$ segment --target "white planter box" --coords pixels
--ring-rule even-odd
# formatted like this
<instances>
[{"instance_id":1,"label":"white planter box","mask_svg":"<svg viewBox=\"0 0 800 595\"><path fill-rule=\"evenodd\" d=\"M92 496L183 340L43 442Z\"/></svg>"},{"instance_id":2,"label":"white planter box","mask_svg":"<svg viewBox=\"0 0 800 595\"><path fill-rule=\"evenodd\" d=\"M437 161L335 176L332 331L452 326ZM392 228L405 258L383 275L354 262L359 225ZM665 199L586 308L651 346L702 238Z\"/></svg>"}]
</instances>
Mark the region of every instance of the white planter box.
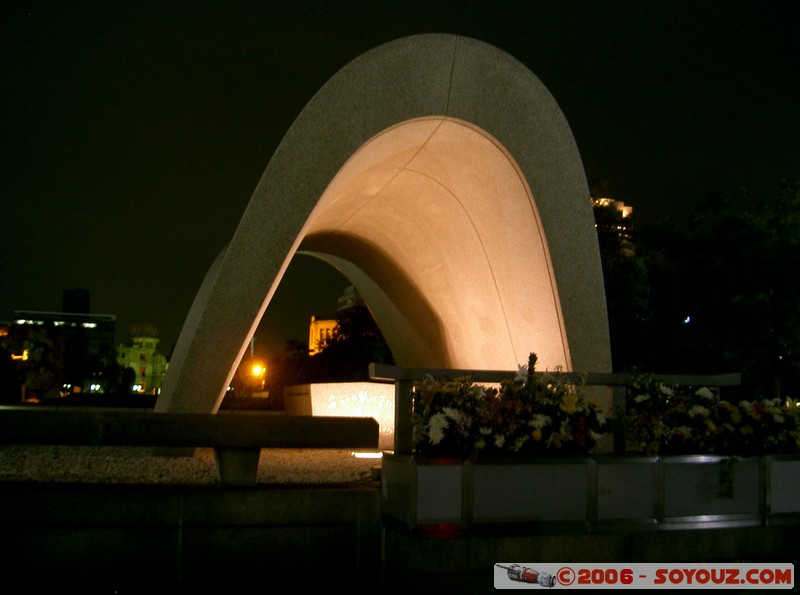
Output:
<instances>
[{"instance_id":1,"label":"white planter box","mask_svg":"<svg viewBox=\"0 0 800 595\"><path fill-rule=\"evenodd\" d=\"M658 457L625 457L603 456L595 458L596 466L596 499L595 522L601 525L611 527L626 527L632 524L655 527L656 521L656 482Z\"/></svg>"},{"instance_id":2,"label":"white planter box","mask_svg":"<svg viewBox=\"0 0 800 595\"><path fill-rule=\"evenodd\" d=\"M469 518L471 523L585 521L587 517L588 496L587 475L588 458L566 458L561 459L536 459L524 460L504 459L484 460L468 465L472 473L471 508Z\"/></svg>"},{"instance_id":3,"label":"white planter box","mask_svg":"<svg viewBox=\"0 0 800 595\"><path fill-rule=\"evenodd\" d=\"M797 523L800 513L800 455L774 455L765 458L766 494L765 493L767 523L774 524L785 522Z\"/></svg>"},{"instance_id":4,"label":"white planter box","mask_svg":"<svg viewBox=\"0 0 800 595\"><path fill-rule=\"evenodd\" d=\"M398 520L412 528L421 525L462 525L466 523L464 505L463 473L464 463L453 462L433 464L405 455L385 454L382 460L381 479L381 491L382 513L387 516Z\"/></svg>"},{"instance_id":5,"label":"white planter box","mask_svg":"<svg viewBox=\"0 0 800 595\"><path fill-rule=\"evenodd\" d=\"M676 528L701 523L706 527L728 527L746 525L757 525L761 523L761 457L750 458L692 455L660 457L659 462L660 477L656 479L661 485L657 492L661 499L656 502L658 519L663 528ZM720 495L724 461L732 461L732 492L728 495Z\"/></svg>"},{"instance_id":6,"label":"white planter box","mask_svg":"<svg viewBox=\"0 0 800 595\"><path fill-rule=\"evenodd\" d=\"M381 472L383 513L412 527L420 525L457 525L463 527L509 523L548 523L582 525L588 530L645 530L717 528L762 525L765 518L773 522L796 522L800 515L800 456L759 458L706 456L631 457L607 455L579 458L514 460L499 459L453 464L427 464L406 455L385 455ZM732 461L732 467L722 468L723 461Z\"/></svg>"},{"instance_id":7,"label":"white planter box","mask_svg":"<svg viewBox=\"0 0 800 595\"><path fill-rule=\"evenodd\" d=\"M381 473L381 487L382 513L386 516L400 521L412 528L422 525L457 525L464 527L475 524L515 522L586 522L589 502L586 467L592 460L582 458L570 459L500 460L462 463L444 462L435 464L406 455L387 454L383 458Z\"/></svg>"}]
</instances>

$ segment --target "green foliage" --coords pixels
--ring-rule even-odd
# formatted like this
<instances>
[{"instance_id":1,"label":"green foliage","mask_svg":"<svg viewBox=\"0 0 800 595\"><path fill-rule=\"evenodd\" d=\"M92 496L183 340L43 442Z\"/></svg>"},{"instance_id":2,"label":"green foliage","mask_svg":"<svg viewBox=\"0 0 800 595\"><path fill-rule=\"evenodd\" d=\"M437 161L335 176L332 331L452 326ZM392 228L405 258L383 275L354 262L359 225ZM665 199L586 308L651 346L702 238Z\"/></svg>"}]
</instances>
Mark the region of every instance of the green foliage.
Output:
<instances>
[{"instance_id":1,"label":"green foliage","mask_svg":"<svg viewBox=\"0 0 800 595\"><path fill-rule=\"evenodd\" d=\"M768 397L781 396L777 381L783 376L791 376L791 366L797 373L797 359L800 352L800 277L796 273L800 268L800 184L783 186L773 198L755 197L744 191L736 197L715 197L695 214L690 230L695 264L690 271L694 282L706 290L694 294L689 305L696 313L696 337L717 349L720 359L731 365L737 365L760 396Z\"/></svg>"},{"instance_id":2,"label":"green foliage","mask_svg":"<svg viewBox=\"0 0 800 595\"><path fill-rule=\"evenodd\" d=\"M368 380L369 363L384 363L393 364L394 360L390 350L368 307L360 301L356 304L339 312L337 322L337 327L331 338L325 341L320 348L320 352L306 359L299 373L304 382L331 382Z\"/></svg>"},{"instance_id":3,"label":"green foliage","mask_svg":"<svg viewBox=\"0 0 800 595\"><path fill-rule=\"evenodd\" d=\"M616 225L620 222L616 207L612 206L596 206L594 210L605 288L605 293L612 347L615 361L624 368L635 356L635 347L636 339L652 316L652 304L646 266L636 247L627 234L618 233Z\"/></svg>"},{"instance_id":4,"label":"green foliage","mask_svg":"<svg viewBox=\"0 0 800 595\"><path fill-rule=\"evenodd\" d=\"M17 371L17 365L11 356L15 354L10 345L10 341L5 337L0 343L0 403L19 404L21 397L21 385L20 376Z\"/></svg>"},{"instance_id":5,"label":"green foliage","mask_svg":"<svg viewBox=\"0 0 800 595\"><path fill-rule=\"evenodd\" d=\"M661 373L704 373L743 372L743 388L754 400L800 395L800 252L800 182L783 183L774 195L754 195L744 190L734 194L713 194L693 212L687 227L663 224L635 230L633 254L599 234L605 280L614 367L619 370L657 370Z\"/></svg>"},{"instance_id":6,"label":"green foliage","mask_svg":"<svg viewBox=\"0 0 800 595\"><path fill-rule=\"evenodd\" d=\"M22 350L28 349L28 360L21 364L23 383L27 397L31 398L35 396L40 399L55 397L59 396L64 372L64 350L60 342L62 338L50 323L29 330L21 342Z\"/></svg>"}]
</instances>

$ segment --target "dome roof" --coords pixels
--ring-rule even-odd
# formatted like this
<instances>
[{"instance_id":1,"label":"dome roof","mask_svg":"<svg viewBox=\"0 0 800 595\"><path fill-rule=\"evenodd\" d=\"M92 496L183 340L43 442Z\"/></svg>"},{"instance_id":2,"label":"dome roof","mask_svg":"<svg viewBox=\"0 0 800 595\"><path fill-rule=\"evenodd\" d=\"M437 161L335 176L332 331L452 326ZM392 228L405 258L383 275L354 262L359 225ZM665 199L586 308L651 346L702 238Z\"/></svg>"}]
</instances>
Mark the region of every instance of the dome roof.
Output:
<instances>
[{"instance_id":1,"label":"dome roof","mask_svg":"<svg viewBox=\"0 0 800 595\"><path fill-rule=\"evenodd\" d=\"M156 327L151 324L147 323L136 323L130 327L129 333L131 337L139 337L158 338L158 331Z\"/></svg>"}]
</instances>

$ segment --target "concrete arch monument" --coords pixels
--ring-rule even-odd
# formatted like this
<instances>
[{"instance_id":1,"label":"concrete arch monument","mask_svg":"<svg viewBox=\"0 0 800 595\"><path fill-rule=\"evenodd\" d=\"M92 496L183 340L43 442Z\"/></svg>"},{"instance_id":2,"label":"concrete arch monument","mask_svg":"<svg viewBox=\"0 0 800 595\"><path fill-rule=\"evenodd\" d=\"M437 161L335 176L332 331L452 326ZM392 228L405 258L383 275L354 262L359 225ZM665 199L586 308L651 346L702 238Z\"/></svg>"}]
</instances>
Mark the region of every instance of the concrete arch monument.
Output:
<instances>
[{"instance_id":1,"label":"concrete arch monument","mask_svg":"<svg viewBox=\"0 0 800 595\"><path fill-rule=\"evenodd\" d=\"M549 91L523 64L496 48L473 39L441 33L400 38L361 55L332 77L309 102L286 134L266 168L230 243L212 265L193 303L178 340L155 411L216 412L225 390L290 262L297 251L311 254L334 266L353 282L371 310L400 366L513 370L537 352L540 369L611 371L611 362L605 296L592 210L582 163L568 124Z\"/></svg>"}]
</instances>

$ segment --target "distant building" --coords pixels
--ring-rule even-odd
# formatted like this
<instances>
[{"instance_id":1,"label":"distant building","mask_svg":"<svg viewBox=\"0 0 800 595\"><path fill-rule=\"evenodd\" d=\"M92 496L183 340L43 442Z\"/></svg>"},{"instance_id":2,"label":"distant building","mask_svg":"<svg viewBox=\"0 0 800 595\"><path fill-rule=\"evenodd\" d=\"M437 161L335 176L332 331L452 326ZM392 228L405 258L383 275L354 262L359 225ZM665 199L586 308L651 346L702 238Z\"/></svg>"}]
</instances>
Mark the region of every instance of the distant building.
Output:
<instances>
[{"instance_id":1,"label":"distant building","mask_svg":"<svg viewBox=\"0 0 800 595\"><path fill-rule=\"evenodd\" d=\"M338 320L331 318L316 319L312 314L309 329L309 351L310 355L314 355L320 352L326 341L332 337L338 325Z\"/></svg>"},{"instance_id":2,"label":"distant building","mask_svg":"<svg viewBox=\"0 0 800 595\"><path fill-rule=\"evenodd\" d=\"M632 231L633 223L633 208L620 201L610 198L592 198L592 204L595 216L596 227L608 231L625 238L629 239Z\"/></svg>"},{"instance_id":3,"label":"distant building","mask_svg":"<svg viewBox=\"0 0 800 595\"><path fill-rule=\"evenodd\" d=\"M86 362L91 360L99 362L105 359L113 359L116 328L116 319L115 315L65 312L45 312L22 310L16 310L13 324L21 334L27 336L29 330L47 326L52 328L63 341L61 349L64 357L64 385L61 390L66 393L93 392L104 392L104 387L93 378L86 376L87 370Z\"/></svg>"},{"instance_id":4,"label":"distant building","mask_svg":"<svg viewBox=\"0 0 800 595\"><path fill-rule=\"evenodd\" d=\"M54 327L64 330L66 336L80 333L85 334L87 339L87 349L89 353L100 353L106 347L114 344L116 328L116 316L104 314L81 314L61 312L45 312L18 310L14 312L15 317L14 324L18 326L41 326L47 323L52 323Z\"/></svg>"},{"instance_id":5,"label":"distant building","mask_svg":"<svg viewBox=\"0 0 800 595\"><path fill-rule=\"evenodd\" d=\"M158 351L158 331L152 325L140 324L131 328L129 344L115 347L116 319L114 315L90 314L90 292L82 289L64 289L62 301L63 312L16 311L10 328L0 327L0 336L8 336L11 331L24 343L34 336L30 331L40 328L47 328L49 337L60 356L59 364L63 369L63 373L59 372L56 385L48 390L52 391L58 389L62 396L81 393L99 393L122 390L156 395L160 392L168 365L167 358ZM120 386L120 380L111 368L117 365L132 369L135 379L131 386ZM12 360L21 363L28 361L28 351L21 342L19 352L11 352Z\"/></svg>"},{"instance_id":6,"label":"distant building","mask_svg":"<svg viewBox=\"0 0 800 595\"><path fill-rule=\"evenodd\" d=\"M314 355L320 351L325 342L332 337L338 325L338 320L333 316L329 316L318 318L312 315L309 330L309 340L308 342L310 355ZM360 296L352 285L346 288L343 293L337 300L337 311L341 311L354 306L361 301Z\"/></svg>"},{"instance_id":7,"label":"distant building","mask_svg":"<svg viewBox=\"0 0 800 595\"><path fill-rule=\"evenodd\" d=\"M620 201L610 198L592 198L592 202L595 224L601 243L603 237L609 239L614 238L614 242L616 242L624 255L631 256L635 255L635 247L633 241L633 208Z\"/></svg>"},{"instance_id":8,"label":"distant building","mask_svg":"<svg viewBox=\"0 0 800 595\"><path fill-rule=\"evenodd\" d=\"M140 324L133 327L130 332L131 337L130 344L117 346L117 362L124 368L130 368L135 372L134 392L146 393L156 395L160 393L168 367L167 358L158 351L158 332L152 325Z\"/></svg>"}]
</instances>

